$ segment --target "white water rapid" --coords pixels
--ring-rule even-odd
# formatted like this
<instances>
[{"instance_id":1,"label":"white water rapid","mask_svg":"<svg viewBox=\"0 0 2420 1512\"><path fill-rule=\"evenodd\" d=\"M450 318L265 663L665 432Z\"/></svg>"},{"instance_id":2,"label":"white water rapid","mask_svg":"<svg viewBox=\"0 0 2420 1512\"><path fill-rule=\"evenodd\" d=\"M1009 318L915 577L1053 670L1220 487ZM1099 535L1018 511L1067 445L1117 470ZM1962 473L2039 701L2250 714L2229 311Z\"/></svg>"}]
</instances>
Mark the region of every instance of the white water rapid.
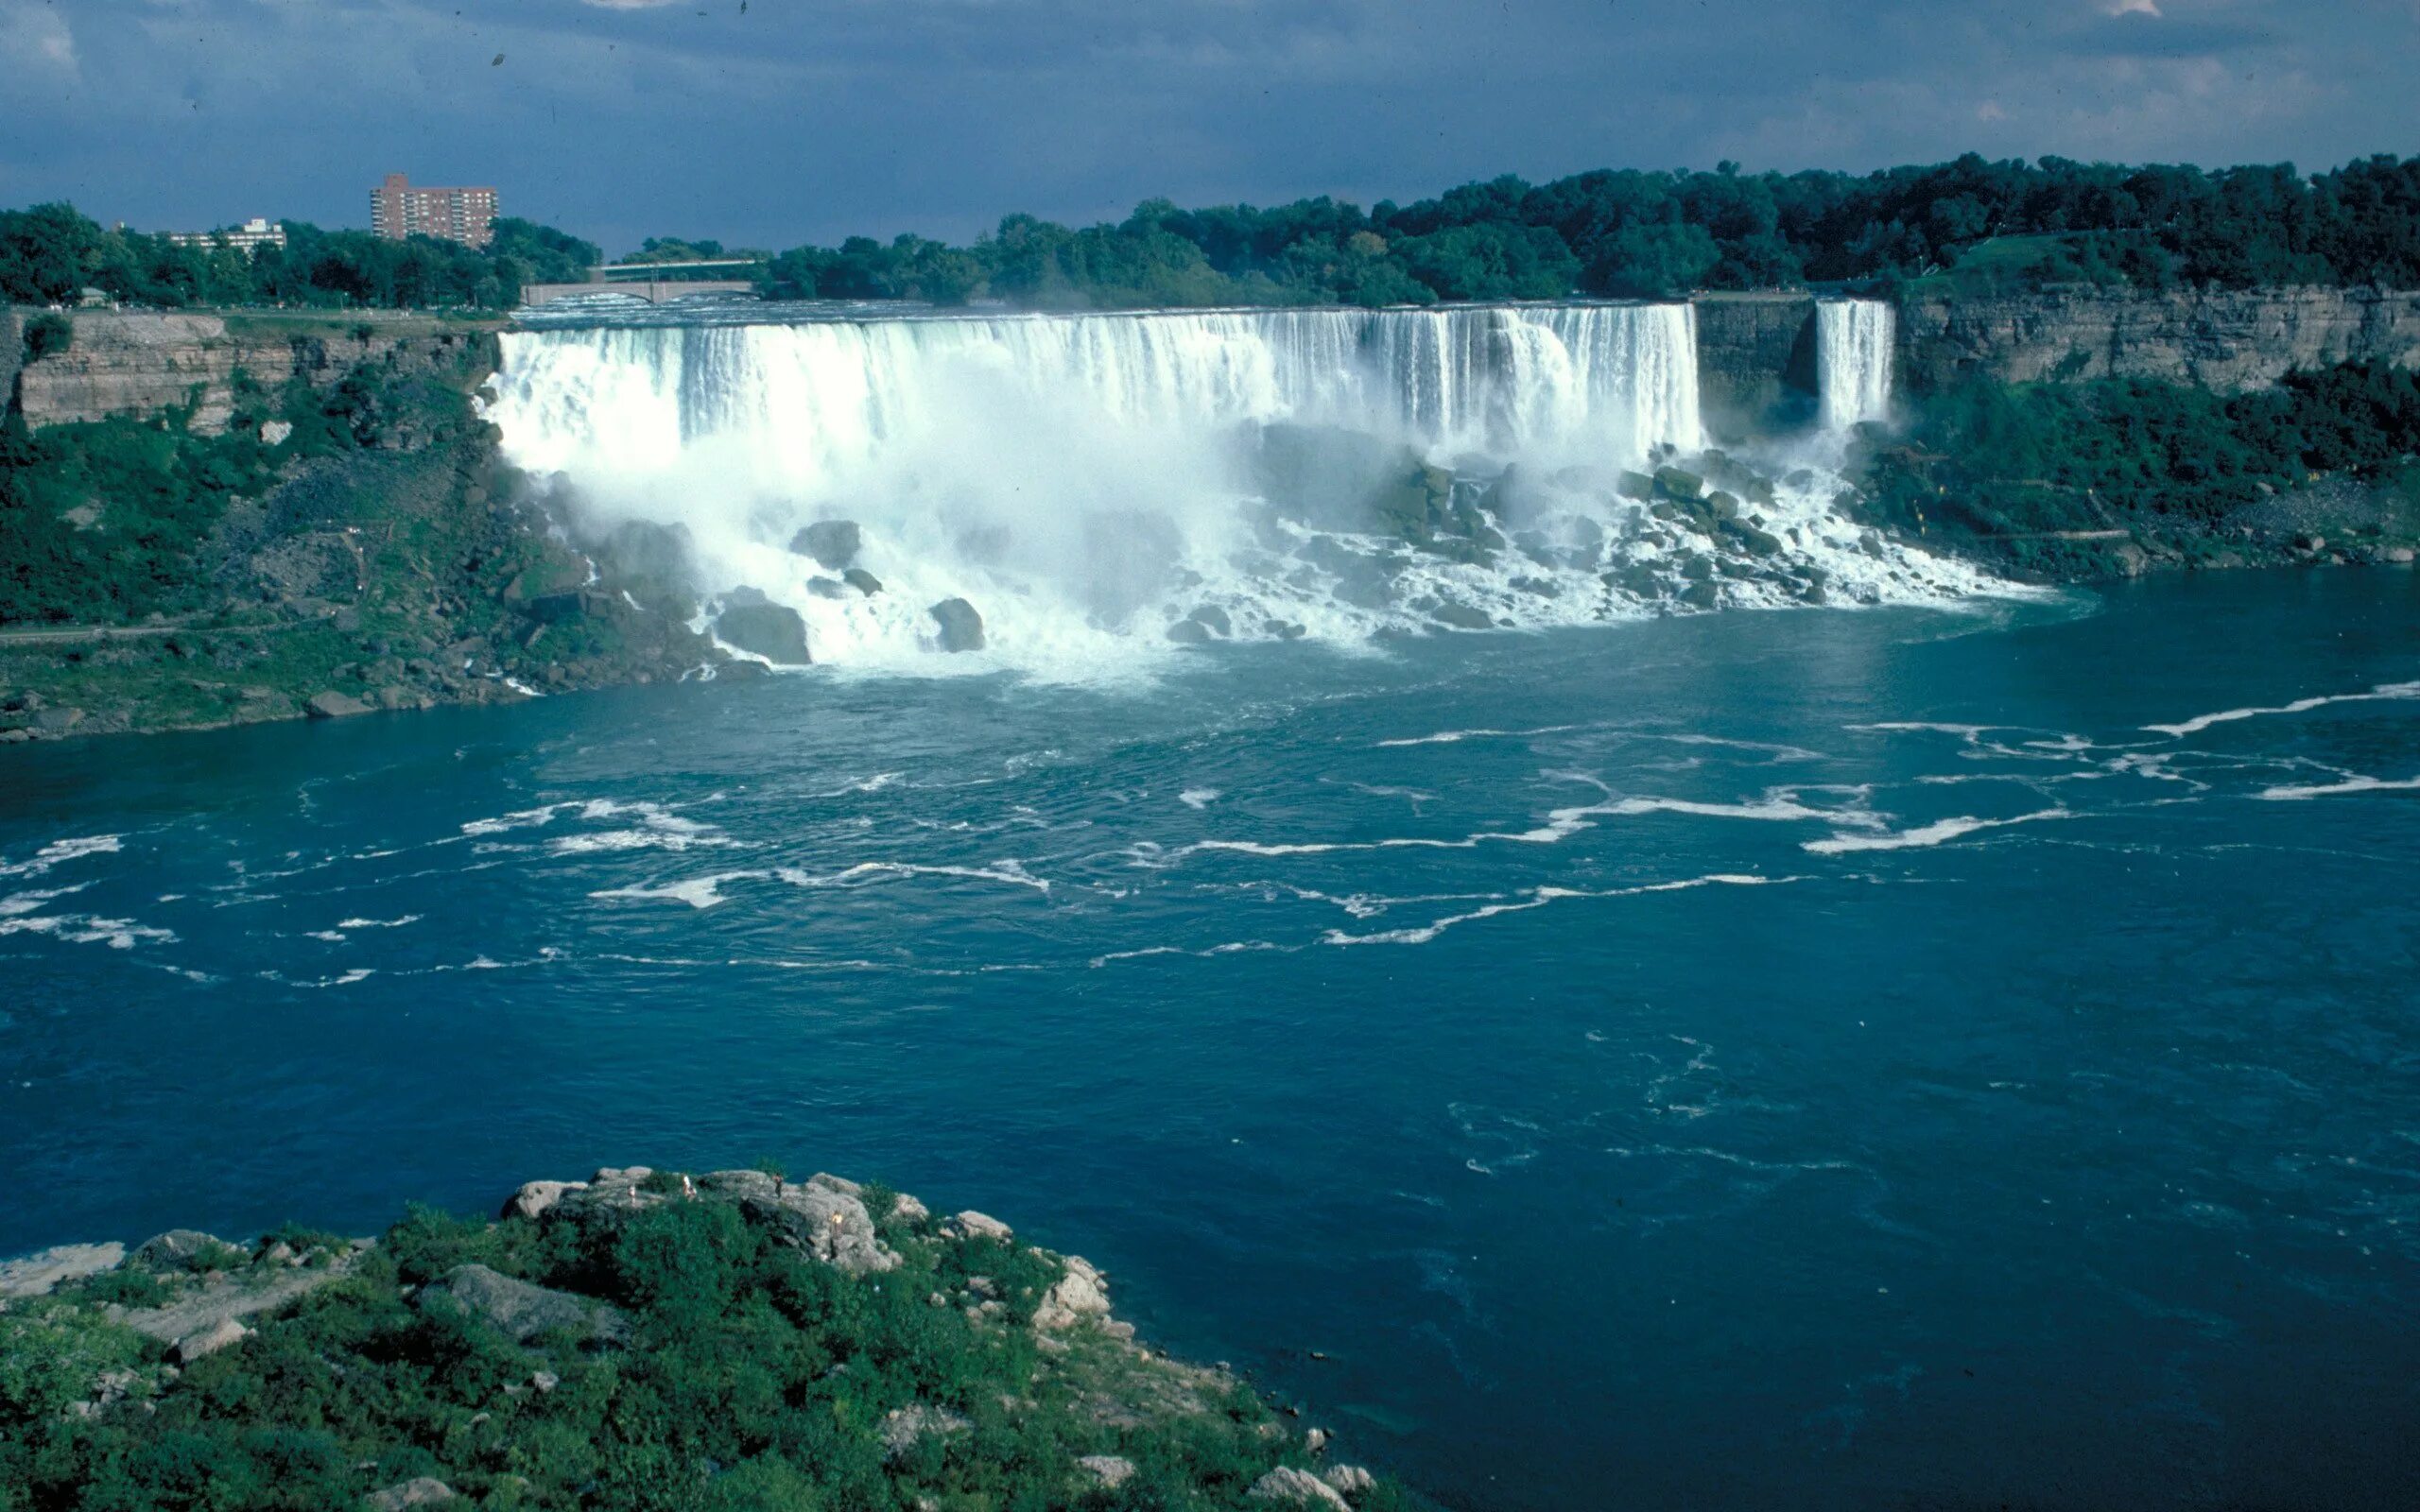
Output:
<instances>
[{"instance_id":1,"label":"white water rapid","mask_svg":"<svg viewBox=\"0 0 2420 1512\"><path fill-rule=\"evenodd\" d=\"M1860 422L1887 421L1892 395L1895 318L1893 306L1879 301L1824 301L1817 305L1817 340L1822 423L1825 432L1845 433Z\"/></svg>"},{"instance_id":2,"label":"white water rapid","mask_svg":"<svg viewBox=\"0 0 2420 1512\"><path fill-rule=\"evenodd\" d=\"M577 536L593 542L629 520L683 528L707 607L743 586L799 611L816 662L920 672L1012 666L1047 677L1091 679L1178 654L1178 640L1297 638L1360 642L1378 630L1585 623L1687 606L1950 597L1979 586L1963 569L1872 541L1827 507L1836 480L1803 472L1772 490L1710 472L1707 488L1743 487L1752 500L1736 525L1620 494L1620 472L1702 454L1694 311L1685 303L1102 315L690 319L680 315L509 332L487 407L511 461L553 490ZM794 531L820 519L855 522L863 539L853 564L875 590L790 549ZM985 623L982 653L941 658L933 604L968 599ZM1432 549L1402 540L1401 508L1426 509L1439 534ZM1381 493L1398 503L1393 525L1366 502Z\"/></svg>"}]
</instances>

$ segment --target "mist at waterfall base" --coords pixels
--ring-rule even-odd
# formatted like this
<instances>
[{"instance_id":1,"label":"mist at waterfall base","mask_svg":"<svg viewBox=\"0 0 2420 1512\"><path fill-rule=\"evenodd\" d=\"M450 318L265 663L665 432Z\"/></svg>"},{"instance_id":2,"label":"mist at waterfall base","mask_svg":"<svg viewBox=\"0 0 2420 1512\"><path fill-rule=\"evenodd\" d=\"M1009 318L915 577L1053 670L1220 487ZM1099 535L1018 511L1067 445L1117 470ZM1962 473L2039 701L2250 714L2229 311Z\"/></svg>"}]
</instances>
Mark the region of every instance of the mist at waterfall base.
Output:
<instances>
[{"instance_id":1,"label":"mist at waterfall base","mask_svg":"<svg viewBox=\"0 0 2420 1512\"><path fill-rule=\"evenodd\" d=\"M1685 304L1501 306L1453 309L772 319L758 306L641 312L619 320L575 309L550 328L510 333L489 407L511 457L593 541L627 520L679 528L690 543L706 609L749 589L798 611L817 662L897 672L1014 670L1061 681L1144 675L1176 656L1169 627L1206 617L1236 640L1306 637L1341 645L1449 623L1531 628L1649 616L1704 579L1706 606L1769 607L1806 601L1941 603L1988 589L1972 570L1881 540L1834 510L1841 438L1890 405L1890 307L1870 301L1823 303L1821 424L1746 449L1775 490L1748 507L1772 547L1747 551L1709 523L1663 520L1616 488L1619 472L1704 449L1693 308ZM1512 547L1484 556L1410 552L1359 504L1406 470L1407 457L1453 473L1456 508ZM858 593L788 547L799 527L821 519L856 523L878 593ZM982 614L987 645L973 662L940 662L932 604L965 598Z\"/></svg>"}]
</instances>

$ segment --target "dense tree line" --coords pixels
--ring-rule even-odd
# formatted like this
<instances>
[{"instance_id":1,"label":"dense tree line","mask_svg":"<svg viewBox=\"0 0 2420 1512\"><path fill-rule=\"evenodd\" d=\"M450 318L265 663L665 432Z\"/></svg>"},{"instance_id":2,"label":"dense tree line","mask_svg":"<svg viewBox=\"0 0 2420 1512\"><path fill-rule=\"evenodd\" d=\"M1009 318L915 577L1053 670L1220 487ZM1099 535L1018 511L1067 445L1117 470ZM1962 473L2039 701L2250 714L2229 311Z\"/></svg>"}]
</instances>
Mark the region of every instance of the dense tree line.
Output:
<instances>
[{"instance_id":1,"label":"dense tree line","mask_svg":"<svg viewBox=\"0 0 2420 1512\"><path fill-rule=\"evenodd\" d=\"M1595 171L1535 186L1510 175L1409 205L1357 206L1324 198L1265 209L1245 205L1182 210L1164 198L1144 202L1126 221L1078 230L1019 214L963 249L908 234L887 244L864 237L781 253L765 270L767 292L786 298L920 299L949 304L980 295L1040 306L1425 302L1570 296L1662 297L1697 289L1753 289L1942 276L1999 280L2239 286L2291 284L2420 286L2420 158L2372 157L2308 179L2287 164L2231 168L1984 160L1973 157L1858 176L1834 172L1745 175L1727 163L1714 172Z\"/></svg>"},{"instance_id":2,"label":"dense tree line","mask_svg":"<svg viewBox=\"0 0 2420 1512\"><path fill-rule=\"evenodd\" d=\"M1510 175L1410 204L1362 207L1323 197L1281 206L1185 209L1153 198L1122 221L1079 229L1016 214L967 247L909 235L796 248L765 260L758 281L772 297L962 302L980 298L1039 307L1326 303L1380 304L1574 296L1637 297L1934 277L2024 284L2085 282L2142 286L2318 284L2420 287L2420 158L2373 157L2308 178L2287 164L2227 168L1987 160L1970 154L1954 162L1870 173L1599 170L1535 185ZM179 247L163 237L104 229L61 204L0 214L0 296L18 302L65 301L89 285L122 300L160 305L272 303L506 308L526 282L577 281L599 259L596 247L527 221L502 220L484 253L425 237L400 242L290 222L285 250ZM671 262L753 255L709 240L652 238L633 260Z\"/></svg>"},{"instance_id":3,"label":"dense tree line","mask_svg":"<svg viewBox=\"0 0 2420 1512\"><path fill-rule=\"evenodd\" d=\"M493 242L484 250L422 235L397 242L359 231L329 231L302 222L285 221L286 246L245 249L227 245L187 246L163 235L104 227L61 202L0 213L0 302L28 304L75 303L84 288L97 289L113 301L158 307L268 305L345 307L509 309L518 302L524 283L581 280L599 257L598 248L556 230L511 217L495 221Z\"/></svg>"}]
</instances>

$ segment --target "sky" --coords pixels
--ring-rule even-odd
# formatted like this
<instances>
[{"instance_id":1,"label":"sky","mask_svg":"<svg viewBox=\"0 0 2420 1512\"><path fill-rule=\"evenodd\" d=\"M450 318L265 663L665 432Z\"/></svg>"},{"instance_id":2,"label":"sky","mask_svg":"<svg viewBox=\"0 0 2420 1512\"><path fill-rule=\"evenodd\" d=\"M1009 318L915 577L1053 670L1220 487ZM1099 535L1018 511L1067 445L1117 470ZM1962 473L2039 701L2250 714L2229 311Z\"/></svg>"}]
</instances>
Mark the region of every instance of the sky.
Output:
<instances>
[{"instance_id":1,"label":"sky","mask_svg":"<svg viewBox=\"0 0 2420 1512\"><path fill-rule=\"evenodd\" d=\"M652 234L779 248L857 233L971 237L1015 210L1078 224L1122 217L1141 198L1270 204L1315 195L1407 201L1509 171L1535 181L1595 167L1871 168L1978 151L1989 156L2332 165L2371 152L2420 152L2420 0L0 0L0 206L65 198L97 218L153 230L214 228L255 215L366 227L370 188L389 170L425 183L495 185L504 212L564 227L619 254Z\"/></svg>"}]
</instances>

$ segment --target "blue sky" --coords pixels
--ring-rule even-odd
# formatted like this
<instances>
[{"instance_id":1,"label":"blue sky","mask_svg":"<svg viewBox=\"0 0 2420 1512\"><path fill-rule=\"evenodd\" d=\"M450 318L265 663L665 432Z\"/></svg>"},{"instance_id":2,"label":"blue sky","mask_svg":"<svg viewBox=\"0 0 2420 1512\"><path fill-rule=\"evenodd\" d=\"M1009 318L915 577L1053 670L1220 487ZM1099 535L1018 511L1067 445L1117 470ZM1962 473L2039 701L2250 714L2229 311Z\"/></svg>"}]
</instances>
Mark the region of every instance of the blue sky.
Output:
<instances>
[{"instance_id":1,"label":"blue sky","mask_svg":"<svg viewBox=\"0 0 2420 1512\"><path fill-rule=\"evenodd\" d=\"M1868 167L1958 154L2333 164L2372 151L2420 152L2419 0L0 0L0 206L64 197L96 216L158 229L211 227L255 214L366 226L369 187L389 168L429 183L494 183L507 212L556 223L623 251L649 233L780 246L857 232L969 236L1015 209L1076 222L1119 217L1141 198L1270 203L1315 194L1406 200L1507 170L1536 180L1597 166Z\"/></svg>"}]
</instances>

